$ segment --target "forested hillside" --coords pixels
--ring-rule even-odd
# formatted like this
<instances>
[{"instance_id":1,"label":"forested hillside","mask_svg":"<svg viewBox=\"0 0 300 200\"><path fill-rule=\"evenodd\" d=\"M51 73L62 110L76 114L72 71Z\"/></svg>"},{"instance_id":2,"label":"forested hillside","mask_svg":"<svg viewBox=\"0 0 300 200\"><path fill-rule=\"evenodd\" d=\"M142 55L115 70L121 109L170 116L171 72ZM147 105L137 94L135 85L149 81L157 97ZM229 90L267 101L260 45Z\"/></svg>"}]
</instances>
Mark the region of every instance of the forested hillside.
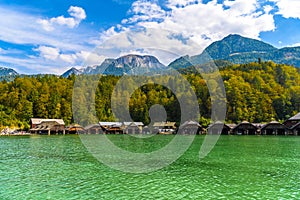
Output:
<instances>
[{"instance_id":1,"label":"forested hillside","mask_svg":"<svg viewBox=\"0 0 300 200\"><path fill-rule=\"evenodd\" d=\"M253 63L238 65L232 65L221 69L220 73L223 78L227 97L227 122L238 122L243 120L247 120L251 122L265 122L273 120L283 120L300 111L300 76L299 69L290 66L280 65L270 62ZM0 127L19 127L23 129L29 129L29 121L31 117L48 118L63 118L67 125L73 122L72 113L72 99L74 80L79 77L72 76L68 78L64 78L55 76L40 76L36 77L18 77L13 82L0 81ZM136 121L142 121L146 124L149 123L149 109L152 105L159 104L164 106L168 115L168 120L173 121L180 121L180 108L176 97L169 89L157 84L150 83L137 89L131 97L129 107L132 118ZM99 83L95 94L96 120L103 121L110 121L114 119L111 109L111 94L120 77L110 76L92 75L92 80ZM201 114L199 121L207 124L211 109L209 92L204 79L198 74L192 72L192 70L188 70L183 75L190 83L198 99L199 107ZM180 80L175 76L168 76L155 76L156 80L160 79L167 84L176 84L180 85ZM81 114L85 124L95 121L95 116L89 116ZM87 100L82 96L76 97L76 100L85 104ZM93 85L88 82L83 84L87 88ZM81 116L80 109L74 111ZM191 94L183 93L187 98ZM134 87L129 84L123 87Z\"/></svg>"}]
</instances>

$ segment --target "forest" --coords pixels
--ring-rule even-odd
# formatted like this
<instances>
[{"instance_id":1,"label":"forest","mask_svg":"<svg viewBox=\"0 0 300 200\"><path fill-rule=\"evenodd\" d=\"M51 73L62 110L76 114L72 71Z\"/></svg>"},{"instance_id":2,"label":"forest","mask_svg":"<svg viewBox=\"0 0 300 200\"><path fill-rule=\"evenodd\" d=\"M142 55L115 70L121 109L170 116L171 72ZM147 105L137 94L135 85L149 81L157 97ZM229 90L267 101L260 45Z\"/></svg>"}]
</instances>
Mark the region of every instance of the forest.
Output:
<instances>
[{"instance_id":1,"label":"forest","mask_svg":"<svg viewBox=\"0 0 300 200\"><path fill-rule=\"evenodd\" d=\"M144 77L140 84L135 80L141 77L127 76L125 81L121 81L125 77L113 76L91 75L87 77L82 75L65 78L53 75L46 75L17 77L12 81L0 81L0 128L13 127L28 131L30 118L62 118L67 125L76 122L85 125L101 121L117 121L112 111L112 107L116 108L117 112L122 113L124 105L117 100L128 96L129 112L134 121L141 121L145 124L150 123L149 110L152 105L158 104L164 106L168 121L180 122L180 105L178 98L185 97L187 104L192 93L196 95L200 113L198 120L204 127L210 123L211 107L211 99L206 81L201 74L189 68L180 71L181 75L158 75L150 77ZM234 64L220 68L219 72L225 85L227 109L226 114L226 123L236 123L246 120L250 122L268 122L274 120L282 121L300 111L300 70L292 66L270 62L255 62L246 64ZM166 86L181 87L179 93ZM79 116L80 119L74 119L74 115ZM115 89L117 84L119 89ZM75 102L76 106L71 104Z\"/></svg>"}]
</instances>

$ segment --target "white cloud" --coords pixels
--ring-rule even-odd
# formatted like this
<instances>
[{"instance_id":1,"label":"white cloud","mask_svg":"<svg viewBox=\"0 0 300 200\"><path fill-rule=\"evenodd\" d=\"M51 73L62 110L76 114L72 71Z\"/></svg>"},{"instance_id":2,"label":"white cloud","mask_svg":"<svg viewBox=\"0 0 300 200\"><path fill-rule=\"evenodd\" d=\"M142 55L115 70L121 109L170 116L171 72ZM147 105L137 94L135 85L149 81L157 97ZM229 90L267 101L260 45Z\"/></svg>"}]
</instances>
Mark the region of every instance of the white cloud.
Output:
<instances>
[{"instance_id":1,"label":"white cloud","mask_svg":"<svg viewBox=\"0 0 300 200\"><path fill-rule=\"evenodd\" d=\"M76 60L77 60L77 56L74 54L60 54L59 57L62 61L67 62L65 63L75 64Z\"/></svg>"},{"instance_id":2,"label":"white cloud","mask_svg":"<svg viewBox=\"0 0 300 200\"><path fill-rule=\"evenodd\" d=\"M101 64L107 56L102 55L98 55L97 52L82 51L76 52L63 52L59 49L54 47L46 46L40 46L37 48L33 50L37 51L39 53L39 57L33 57L30 59L34 59L38 60L43 63L54 62L55 62L55 65L65 66L70 65L80 64L83 66Z\"/></svg>"},{"instance_id":3,"label":"white cloud","mask_svg":"<svg viewBox=\"0 0 300 200\"><path fill-rule=\"evenodd\" d=\"M70 28L74 28L77 24L78 26L78 22L73 19L75 18L66 18L62 16L58 16L60 17L52 18L50 19L50 23L51 25L56 24L63 26L64 25L68 26Z\"/></svg>"},{"instance_id":4,"label":"white cloud","mask_svg":"<svg viewBox=\"0 0 300 200\"><path fill-rule=\"evenodd\" d=\"M95 31L88 30L81 28L76 29L76 31L63 27L51 32L46 32L41 28L41 24L37 22L38 16L30 14L23 12L17 12L18 8L0 6L0 19L6 19L4 20L0 20L0 25L1 29L0 34L0 40L10 43L24 45L22 44L38 46L42 45L47 46L54 46L61 49L68 50L86 50L90 48L91 44L88 44L89 39L92 37L96 37L98 33ZM50 30L53 28L48 22L47 20L42 20L41 23Z\"/></svg>"},{"instance_id":5,"label":"white cloud","mask_svg":"<svg viewBox=\"0 0 300 200\"><path fill-rule=\"evenodd\" d=\"M106 56L97 54L97 52L79 51L81 52L76 53L76 56L78 60L82 61L81 65L83 66L87 66L100 64L108 57Z\"/></svg>"},{"instance_id":6,"label":"white cloud","mask_svg":"<svg viewBox=\"0 0 300 200\"><path fill-rule=\"evenodd\" d=\"M43 29L50 32L51 31L55 30L54 29L51 24L50 21L43 19L38 19L37 22L42 25Z\"/></svg>"},{"instance_id":7,"label":"white cloud","mask_svg":"<svg viewBox=\"0 0 300 200\"><path fill-rule=\"evenodd\" d=\"M42 57L49 60L55 60L59 57L60 53L60 50L57 48L55 48L47 46L41 46L36 49L38 51L39 51L41 57Z\"/></svg>"},{"instance_id":8,"label":"white cloud","mask_svg":"<svg viewBox=\"0 0 300 200\"><path fill-rule=\"evenodd\" d=\"M173 8L183 7L187 6L191 4L194 4L195 2L195 0L167 0L167 3L168 7Z\"/></svg>"},{"instance_id":9,"label":"white cloud","mask_svg":"<svg viewBox=\"0 0 300 200\"><path fill-rule=\"evenodd\" d=\"M294 43L296 44L288 45L286 46L288 47L300 47L300 43ZM280 40L281 43L279 44L282 44L282 42Z\"/></svg>"},{"instance_id":10,"label":"white cloud","mask_svg":"<svg viewBox=\"0 0 300 200\"><path fill-rule=\"evenodd\" d=\"M224 1L224 5L230 7L231 14L233 12L234 12L233 15L244 15L251 14L256 11L257 7L259 6L257 1L255 0L246 0L248 1L242 0L237 0L233 1L228 0Z\"/></svg>"},{"instance_id":11,"label":"white cloud","mask_svg":"<svg viewBox=\"0 0 300 200\"><path fill-rule=\"evenodd\" d=\"M269 5L267 5L263 7L264 11L264 12L269 14L274 8L271 6Z\"/></svg>"},{"instance_id":12,"label":"white cloud","mask_svg":"<svg viewBox=\"0 0 300 200\"><path fill-rule=\"evenodd\" d=\"M73 28L79 25L81 21L85 19L86 18L86 14L84 9L80 7L72 6L69 7L68 12L71 17L67 17L61 16L55 17L48 19L38 19L37 22L42 25L43 29L47 31L52 31L56 28L54 28L55 25L66 26L70 28Z\"/></svg>"},{"instance_id":13,"label":"white cloud","mask_svg":"<svg viewBox=\"0 0 300 200\"><path fill-rule=\"evenodd\" d=\"M123 52L138 52L147 53L151 49L155 49L160 51L151 51L157 54L158 58L165 63L169 60L175 59L180 55L193 55L201 53L211 42L221 39L229 34L235 33L248 37L259 39L259 34L264 31L270 31L275 29L274 19L272 14L270 14L271 8L259 4L257 0L238 0L232 1L226 0L223 4L219 3L215 0L211 1L206 4L190 0L169 0L165 5L164 9L155 1L138 0L132 4L132 7L129 13L133 16L126 19L122 20L121 27L112 27L102 34L101 40L106 39L102 46L106 48L111 47L111 48L120 49L120 55ZM163 56L160 55L161 50L170 53ZM173 56L172 58L167 56Z\"/></svg>"},{"instance_id":14,"label":"white cloud","mask_svg":"<svg viewBox=\"0 0 300 200\"><path fill-rule=\"evenodd\" d=\"M143 20L158 19L164 18L166 16L166 12L158 5L149 1L141 0L134 2L130 11L130 13L134 14L134 16L126 21L126 20L122 22L129 23L135 23Z\"/></svg>"},{"instance_id":15,"label":"white cloud","mask_svg":"<svg viewBox=\"0 0 300 200\"><path fill-rule=\"evenodd\" d=\"M61 74L65 70L64 66L85 64L83 54L89 55L88 54L96 45L90 42L98 37L99 33L95 30L89 29L85 27L79 27L75 30L70 28L66 25L61 26L58 24L68 24L72 25L72 19L77 23L86 18L85 11L79 7L71 6L68 11L71 17L56 17L51 20L34 14L30 14L23 9L19 9L15 7L4 6L0 6L0 19L6 19L4 20L0 20L0 25L1 29L0 34L0 40L4 41L8 43L15 44L16 48L25 46L25 50L11 49L0 49L0 62L10 67L15 68L22 73L36 74L37 73L50 73ZM105 57L95 55L85 63L97 64L101 63ZM43 23L43 28L47 27L47 32L41 27L41 23ZM73 18L68 22L68 18ZM41 19L38 24L37 19ZM33 46L29 50L29 46Z\"/></svg>"},{"instance_id":16,"label":"white cloud","mask_svg":"<svg viewBox=\"0 0 300 200\"><path fill-rule=\"evenodd\" d=\"M225 0L223 4L216 0L212 0L205 4L201 0L197 2L193 0L172 0L164 1L163 7L158 4L159 0L148 1L144 0L137 0L132 5L128 18L123 19L121 23L110 28L106 31L100 33L100 40L98 37L98 32L86 29L82 26L78 26L86 17L85 9L71 5L68 10L69 16L59 16L48 18L22 12L10 7L0 7L0 19L5 19L0 21L0 40L10 43L31 45L35 46L39 56L32 56L24 55L23 59L6 56L0 48L0 61L23 67L29 70L43 72L60 73L64 70L63 66L84 64L88 65L99 64L107 57L116 57L129 53L151 54L157 57L165 64L182 55L193 55L198 54L213 41L221 39L229 34L234 33L258 39L261 32L275 29L272 11L274 7L259 3L261 0ZM269 0L275 2L279 9L279 13L286 17L298 17L299 4L297 0ZM97 50L91 51L94 44L101 45ZM286 6L282 2L287 2Z\"/></svg>"},{"instance_id":17,"label":"white cloud","mask_svg":"<svg viewBox=\"0 0 300 200\"><path fill-rule=\"evenodd\" d=\"M70 9L69 7L68 12L70 15L71 16L78 20L84 20L86 18L86 14L84 9L80 7L74 6L70 6Z\"/></svg>"},{"instance_id":18,"label":"white cloud","mask_svg":"<svg viewBox=\"0 0 300 200\"><path fill-rule=\"evenodd\" d=\"M90 66L99 64L103 62L106 56L99 55L94 52L83 51L75 52L63 52L59 49L54 47L46 46L40 46L34 49L38 54L37 56L32 55L23 57L17 57L9 55L7 52L12 53L21 53L20 51L14 50L7 50L3 49L3 53L0 52L0 65L16 69L16 71L20 73L31 74L47 73L60 75L71 67L78 66Z\"/></svg>"},{"instance_id":19,"label":"white cloud","mask_svg":"<svg viewBox=\"0 0 300 200\"><path fill-rule=\"evenodd\" d=\"M8 66L14 66L21 71L25 71L26 68L29 73L43 72L48 73L61 72L62 66L66 66L72 64L80 64L83 62L82 58L76 55L79 52L84 51L89 52L95 45L90 43L91 39L96 38L99 33L95 31L81 27L75 30L74 29L70 29L66 26L61 26L57 25L55 31L46 32L37 21L40 16L29 14L14 7L0 6L0 19L6 19L4 20L0 20L0 25L1 29L0 34L0 40L19 46L25 45L26 50L10 49L2 49L0 53L2 56L0 59L0 63L4 63ZM71 7L70 11L72 18L77 20L82 19L86 17L80 9ZM44 27L48 27L49 30L54 30L50 22L46 20L39 21L44 23ZM60 18L56 18L57 23L65 23ZM32 46L33 53L27 49ZM53 67L59 68L55 71ZM37 51L38 56L35 55Z\"/></svg>"},{"instance_id":20,"label":"white cloud","mask_svg":"<svg viewBox=\"0 0 300 200\"><path fill-rule=\"evenodd\" d=\"M61 66L59 66L55 63L53 61L49 62L43 62L41 59L33 57L29 58L27 57L23 58L13 57L5 55L0 55L0 60L1 65L11 68L15 69L18 73L25 74L37 74L46 73L57 74L61 74L66 70L63 70ZM22 65L21 67L19 66Z\"/></svg>"},{"instance_id":21,"label":"white cloud","mask_svg":"<svg viewBox=\"0 0 300 200\"><path fill-rule=\"evenodd\" d=\"M69 64L73 64L76 62L77 58L76 54L72 53L62 53L60 49L54 47L44 46L39 46L38 48L34 49L34 50L39 52L39 56L44 59L53 61L66 63Z\"/></svg>"},{"instance_id":22,"label":"white cloud","mask_svg":"<svg viewBox=\"0 0 300 200\"><path fill-rule=\"evenodd\" d=\"M273 0L271 1L275 2L278 7L279 10L277 14L281 14L283 17L288 18L299 18L300 20L300 11L299 13L300 7L300 1L298 0Z\"/></svg>"}]
</instances>

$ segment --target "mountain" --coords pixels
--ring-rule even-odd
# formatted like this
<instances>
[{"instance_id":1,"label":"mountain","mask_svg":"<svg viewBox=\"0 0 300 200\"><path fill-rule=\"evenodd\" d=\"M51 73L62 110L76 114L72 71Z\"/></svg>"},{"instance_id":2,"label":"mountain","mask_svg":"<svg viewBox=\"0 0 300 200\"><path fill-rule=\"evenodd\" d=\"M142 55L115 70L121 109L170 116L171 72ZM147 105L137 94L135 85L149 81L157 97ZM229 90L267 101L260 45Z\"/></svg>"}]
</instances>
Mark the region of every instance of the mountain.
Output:
<instances>
[{"instance_id":1,"label":"mountain","mask_svg":"<svg viewBox=\"0 0 300 200\"><path fill-rule=\"evenodd\" d=\"M214 60L220 60L228 58L228 57L240 54L249 53L255 53L264 54L264 53L276 50L276 48L264 42L257 40L244 37L234 34L236 35L230 35L219 41L214 42L205 49L205 52L209 54Z\"/></svg>"},{"instance_id":2,"label":"mountain","mask_svg":"<svg viewBox=\"0 0 300 200\"><path fill-rule=\"evenodd\" d=\"M69 77L69 76L74 74L75 75L83 74L82 73L82 71L77 69L73 67L72 68L63 73L61 76L66 78Z\"/></svg>"},{"instance_id":3,"label":"mountain","mask_svg":"<svg viewBox=\"0 0 300 200\"><path fill-rule=\"evenodd\" d=\"M0 67L0 76L15 76L19 74L14 70L10 68L2 67Z\"/></svg>"},{"instance_id":4,"label":"mountain","mask_svg":"<svg viewBox=\"0 0 300 200\"><path fill-rule=\"evenodd\" d=\"M168 69L168 68L161 63L159 61L156 57L148 55L143 56L139 55L125 55L127 56L123 56L116 59L106 59L103 61L101 65L92 67L90 66L79 70L74 68L72 68L64 73L62 76L67 77L72 74L99 74L112 75L116 75L118 76L127 74L129 75L133 75L153 73L162 71Z\"/></svg>"},{"instance_id":5,"label":"mountain","mask_svg":"<svg viewBox=\"0 0 300 200\"><path fill-rule=\"evenodd\" d=\"M235 34L231 34L219 41L214 42L206 48L201 54L193 56L186 55L178 58L166 66L160 63L158 59L150 55L140 56L142 55L128 55L115 59L106 59L102 64L94 66L90 66L79 70L75 69L70 69L62 75L66 77L72 74L93 74L120 75L128 74L132 75L143 74L160 73L171 68L179 70L187 68L191 66L199 66L204 70L214 70L214 66L226 66L232 64L243 64L251 62L255 62L260 60L265 61L272 61L279 64L283 64L292 65L300 68L300 47L287 47L279 49L271 45L259 40L248 38Z\"/></svg>"},{"instance_id":6,"label":"mountain","mask_svg":"<svg viewBox=\"0 0 300 200\"><path fill-rule=\"evenodd\" d=\"M237 64L243 64L260 60L267 61L271 60L275 62L275 63L293 65L300 68L300 47L288 47L280 49L276 48L273 46L264 42L254 39L243 37L239 35L233 34L235 35L229 35L221 40L214 42L210 45L199 55L188 57L190 56L185 56L178 59L169 64L169 68L170 67L177 69L181 68L185 68L192 65L197 65L207 63L212 61L222 60Z\"/></svg>"},{"instance_id":7,"label":"mountain","mask_svg":"<svg viewBox=\"0 0 300 200\"><path fill-rule=\"evenodd\" d=\"M121 75L128 74L132 75L145 74L153 72L155 72L166 69L166 66L159 62L159 60L153 56L147 55L143 56L139 55L128 55L115 59L106 59L100 66L95 69L96 72L109 75Z\"/></svg>"},{"instance_id":8,"label":"mountain","mask_svg":"<svg viewBox=\"0 0 300 200\"><path fill-rule=\"evenodd\" d=\"M4 67L0 67L0 81L10 81L14 80L16 76L19 76L19 74L14 70L10 68Z\"/></svg>"}]
</instances>

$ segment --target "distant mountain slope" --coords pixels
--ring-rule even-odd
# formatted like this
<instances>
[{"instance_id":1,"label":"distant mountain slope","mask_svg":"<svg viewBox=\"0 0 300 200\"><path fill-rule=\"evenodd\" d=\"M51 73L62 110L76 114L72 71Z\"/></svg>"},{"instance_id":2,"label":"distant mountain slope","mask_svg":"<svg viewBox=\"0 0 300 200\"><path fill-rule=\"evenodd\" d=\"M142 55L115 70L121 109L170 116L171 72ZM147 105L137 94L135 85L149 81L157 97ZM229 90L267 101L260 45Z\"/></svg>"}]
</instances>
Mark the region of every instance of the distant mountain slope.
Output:
<instances>
[{"instance_id":1,"label":"distant mountain slope","mask_svg":"<svg viewBox=\"0 0 300 200\"><path fill-rule=\"evenodd\" d=\"M15 76L19 74L14 70L10 68L2 67L0 67L0 76Z\"/></svg>"},{"instance_id":2,"label":"distant mountain slope","mask_svg":"<svg viewBox=\"0 0 300 200\"><path fill-rule=\"evenodd\" d=\"M219 41L213 42L212 44L208 46L205 50L214 60L218 60L227 58L236 54L251 53L264 53L276 50L276 48L271 45L268 44L261 41L244 37L243 37L239 35L230 35Z\"/></svg>"},{"instance_id":3,"label":"distant mountain slope","mask_svg":"<svg viewBox=\"0 0 300 200\"><path fill-rule=\"evenodd\" d=\"M83 69L77 70L79 69L72 68L64 73L62 76L67 77L72 74L99 74L114 75L118 75L118 76L127 74L132 75L144 74L156 72L160 71L165 70L168 68L161 63L159 61L156 57L148 55L143 56L139 55L127 55L116 59L105 59L101 65L92 67L87 67Z\"/></svg>"},{"instance_id":4,"label":"distant mountain slope","mask_svg":"<svg viewBox=\"0 0 300 200\"><path fill-rule=\"evenodd\" d=\"M116 59L111 59L104 61L97 69L96 67L96 71L101 72L104 74L117 75L121 75L128 74L132 75L143 74L162 70L167 68L161 63L160 63L158 59L153 56L147 56L149 55L144 56L136 55L127 55Z\"/></svg>"},{"instance_id":5,"label":"distant mountain slope","mask_svg":"<svg viewBox=\"0 0 300 200\"><path fill-rule=\"evenodd\" d=\"M201 65L203 70L205 66L213 70L213 65L219 66L228 65L228 63L239 64L244 64L260 60L265 61L272 61L279 64L283 64L292 65L300 68L300 47L289 47L278 49L271 45L259 40L244 37L236 34L231 34L219 41L214 42L205 49L201 54L193 56L188 56L188 55L178 58L166 66L160 63L158 59L150 55L143 56L139 55L128 55L115 59L107 59L101 64L97 66L88 67L78 70L74 68L67 71L62 75L65 77L69 74L95 74L120 75L128 74L131 75L155 73L160 73L171 68L176 69L184 69L191 66Z\"/></svg>"},{"instance_id":6,"label":"distant mountain slope","mask_svg":"<svg viewBox=\"0 0 300 200\"><path fill-rule=\"evenodd\" d=\"M243 37L239 35L230 35L219 41L214 42L210 45L199 55L188 57L190 56L186 56L179 58L168 65L176 69L183 68L193 65L203 64L209 62L213 60L221 60L228 61L232 63L241 64L257 61L260 59L266 61L272 60L276 63L293 65L300 68L300 47L289 47L278 49L267 43L254 39Z\"/></svg>"},{"instance_id":7,"label":"distant mountain slope","mask_svg":"<svg viewBox=\"0 0 300 200\"><path fill-rule=\"evenodd\" d=\"M10 68L4 67L0 67L0 81L10 81L14 80L15 77L19 75L15 70Z\"/></svg>"},{"instance_id":8,"label":"distant mountain slope","mask_svg":"<svg viewBox=\"0 0 300 200\"><path fill-rule=\"evenodd\" d=\"M66 78L69 77L69 76L74 74L75 75L83 74L81 73L83 72L73 67L72 68L63 73L61 76Z\"/></svg>"}]
</instances>

